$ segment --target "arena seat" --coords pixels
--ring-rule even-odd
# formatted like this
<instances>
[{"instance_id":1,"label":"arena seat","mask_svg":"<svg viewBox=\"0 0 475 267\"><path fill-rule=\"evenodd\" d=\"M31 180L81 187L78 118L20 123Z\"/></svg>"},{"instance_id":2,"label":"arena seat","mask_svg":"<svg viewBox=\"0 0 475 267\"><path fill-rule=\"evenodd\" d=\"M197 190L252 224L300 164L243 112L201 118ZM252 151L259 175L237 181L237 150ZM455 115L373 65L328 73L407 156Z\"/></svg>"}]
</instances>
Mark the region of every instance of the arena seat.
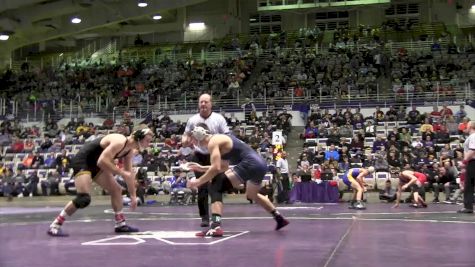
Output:
<instances>
[{"instance_id":1,"label":"arena seat","mask_svg":"<svg viewBox=\"0 0 475 267\"><path fill-rule=\"evenodd\" d=\"M375 137L365 137L364 142L364 146L367 147L372 147L375 140Z\"/></svg>"},{"instance_id":2,"label":"arena seat","mask_svg":"<svg viewBox=\"0 0 475 267\"><path fill-rule=\"evenodd\" d=\"M261 184L262 186L262 187L272 184L273 176L271 173L266 173L264 177Z\"/></svg>"},{"instance_id":3,"label":"arena seat","mask_svg":"<svg viewBox=\"0 0 475 267\"><path fill-rule=\"evenodd\" d=\"M385 129L379 129L379 126L378 129L376 131L376 136L380 136L385 138L387 135L387 130Z\"/></svg>"},{"instance_id":4,"label":"arena seat","mask_svg":"<svg viewBox=\"0 0 475 267\"><path fill-rule=\"evenodd\" d=\"M372 190L376 188L376 179L374 174L369 174L368 176L364 178L364 181L367 186L366 186L368 190Z\"/></svg>"},{"instance_id":5,"label":"arena seat","mask_svg":"<svg viewBox=\"0 0 475 267\"><path fill-rule=\"evenodd\" d=\"M66 195L67 193L65 188L65 184L70 181L70 178L68 177L62 177L58 186L59 192L62 195Z\"/></svg>"},{"instance_id":6,"label":"arena seat","mask_svg":"<svg viewBox=\"0 0 475 267\"><path fill-rule=\"evenodd\" d=\"M305 138L305 143L308 144L317 144L317 139L315 138L307 138L306 140Z\"/></svg>"},{"instance_id":7,"label":"arena seat","mask_svg":"<svg viewBox=\"0 0 475 267\"><path fill-rule=\"evenodd\" d=\"M387 121L389 122L385 122L385 127L388 128L386 129L391 128L391 129L398 126L397 122L395 121Z\"/></svg>"}]
</instances>

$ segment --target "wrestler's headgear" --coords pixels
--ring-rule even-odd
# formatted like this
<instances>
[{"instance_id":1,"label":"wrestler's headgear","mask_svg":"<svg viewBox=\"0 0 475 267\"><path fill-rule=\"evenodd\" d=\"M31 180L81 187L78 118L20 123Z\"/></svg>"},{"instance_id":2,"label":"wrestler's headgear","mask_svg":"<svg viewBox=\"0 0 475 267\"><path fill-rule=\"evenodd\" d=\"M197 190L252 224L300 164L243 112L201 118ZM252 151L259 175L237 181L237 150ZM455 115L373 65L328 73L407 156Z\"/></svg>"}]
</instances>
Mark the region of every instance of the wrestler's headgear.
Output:
<instances>
[{"instance_id":1,"label":"wrestler's headgear","mask_svg":"<svg viewBox=\"0 0 475 267\"><path fill-rule=\"evenodd\" d=\"M191 133L192 133L192 135L196 140L200 141L204 140L206 136L210 134L209 130L204 127L205 125L201 126L203 125L197 124L199 125L195 126Z\"/></svg>"}]
</instances>

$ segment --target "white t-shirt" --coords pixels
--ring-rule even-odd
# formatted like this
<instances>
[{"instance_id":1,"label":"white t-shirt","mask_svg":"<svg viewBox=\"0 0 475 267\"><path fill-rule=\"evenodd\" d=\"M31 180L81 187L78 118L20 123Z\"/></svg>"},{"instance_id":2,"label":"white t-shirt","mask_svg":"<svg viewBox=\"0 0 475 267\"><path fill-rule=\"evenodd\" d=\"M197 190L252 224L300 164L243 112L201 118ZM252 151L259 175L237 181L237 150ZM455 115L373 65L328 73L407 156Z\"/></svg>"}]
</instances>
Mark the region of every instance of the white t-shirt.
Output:
<instances>
[{"instance_id":1,"label":"white t-shirt","mask_svg":"<svg viewBox=\"0 0 475 267\"><path fill-rule=\"evenodd\" d=\"M470 150L475 150L475 133L471 133L467 138L464 143L464 153L466 153ZM473 158L469 160L475 160Z\"/></svg>"},{"instance_id":2,"label":"white t-shirt","mask_svg":"<svg viewBox=\"0 0 475 267\"><path fill-rule=\"evenodd\" d=\"M211 134L225 134L229 133L229 128L226 121L222 115L218 113L212 112L210 116L206 118L201 117L199 113L194 115L188 119L185 129L184 133L187 134L192 131L196 124L201 123L205 123L209 129ZM206 147L196 147L195 145L195 150L203 154L209 154Z\"/></svg>"},{"instance_id":3,"label":"white t-shirt","mask_svg":"<svg viewBox=\"0 0 475 267\"><path fill-rule=\"evenodd\" d=\"M289 172L289 167L287 159L280 158L276 163L276 167L280 169L280 173L284 174L288 174Z\"/></svg>"}]
</instances>

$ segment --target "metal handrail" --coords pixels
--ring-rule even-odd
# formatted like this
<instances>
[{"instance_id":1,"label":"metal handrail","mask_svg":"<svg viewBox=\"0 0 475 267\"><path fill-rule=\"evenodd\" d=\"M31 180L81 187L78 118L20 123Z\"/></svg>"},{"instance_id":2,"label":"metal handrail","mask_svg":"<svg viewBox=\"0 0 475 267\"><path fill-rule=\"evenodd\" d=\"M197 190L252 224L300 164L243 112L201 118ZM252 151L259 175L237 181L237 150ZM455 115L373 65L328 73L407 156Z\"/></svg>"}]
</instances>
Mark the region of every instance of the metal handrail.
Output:
<instances>
[{"instance_id":1,"label":"metal handrail","mask_svg":"<svg viewBox=\"0 0 475 267\"><path fill-rule=\"evenodd\" d=\"M303 96L299 97L292 95L281 97L243 100L239 98L230 100L217 99L213 101L215 111L238 112L244 111L246 101L252 101L258 111L267 111L272 104L278 109L297 109L301 104L316 105L326 108L349 107L373 107L377 105L384 107L401 104L406 105L436 105L451 104L456 105L475 98L474 92L468 83L463 86L454 87L453 95L445 95L440 91L417 93L412 92L396 93L392 92L363 95L359 97L351 96L343 99L332 96L310 96L308 89ZM10 114L24 121L45 121L49 116L57 121L63 118L94 117L110 118L116 121L122 119L122 115L127 112L137 119L151 118L151 115L166 112L170 114L191 114L197 111L196 99L184 98L185 100L172 101L165 97L153 105L148 101L126 106L106 107L103 100L99 96L93 104L81 105L79 100L70 100L66 102L61 99L39 100L32 104L0 99L0 116L6 116ZM52 108L46 109L47 105L43 105L43 101L50 101ZM105 102L110 103L110 100Z\"/></svg>"}]
</instances>

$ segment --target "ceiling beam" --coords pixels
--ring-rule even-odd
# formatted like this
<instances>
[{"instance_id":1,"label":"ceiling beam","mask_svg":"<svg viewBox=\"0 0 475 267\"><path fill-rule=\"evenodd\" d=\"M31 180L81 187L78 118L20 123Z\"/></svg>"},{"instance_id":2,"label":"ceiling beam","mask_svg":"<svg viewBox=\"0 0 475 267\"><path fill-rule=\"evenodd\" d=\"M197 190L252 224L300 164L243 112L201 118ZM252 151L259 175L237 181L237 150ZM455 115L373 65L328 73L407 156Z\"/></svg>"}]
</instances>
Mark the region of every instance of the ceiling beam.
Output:
<instances>
[{"instance_id":1,"label":"ceiling beam","mask_svg":"<svg viewBox=\"0 0 475 267\"><path fill-rule=\"evenodd\" d=\"M82 17L82 23L78 24L71 24L69 20L69 16L64 16L55 18L52 20L60 26L57 29L47 28L40 30L36 27L32 30L24 29L24 34L19 31L8 40L2 47L7 51L12 51L20 47L27 45L86 32L117 24L118 23L145 16L155 14L161 10L166 10L179 8L204 2L208 0L149 0L149 5L146 9L137 7L137 1L121 1L117 3L107 3L108 9L101 5L94 5L89 8L85 9L77 14ZM165 29L171 29L176 26L174 22L162 27ZM153 29L153 25L146 26L148 32ZM161 24L156 24L156 29L158 32ZM133 27L128 27L127 30L133 30ZM177 23L182 23L182 21L177 21Z\"/></svg>"}]
</instances>

